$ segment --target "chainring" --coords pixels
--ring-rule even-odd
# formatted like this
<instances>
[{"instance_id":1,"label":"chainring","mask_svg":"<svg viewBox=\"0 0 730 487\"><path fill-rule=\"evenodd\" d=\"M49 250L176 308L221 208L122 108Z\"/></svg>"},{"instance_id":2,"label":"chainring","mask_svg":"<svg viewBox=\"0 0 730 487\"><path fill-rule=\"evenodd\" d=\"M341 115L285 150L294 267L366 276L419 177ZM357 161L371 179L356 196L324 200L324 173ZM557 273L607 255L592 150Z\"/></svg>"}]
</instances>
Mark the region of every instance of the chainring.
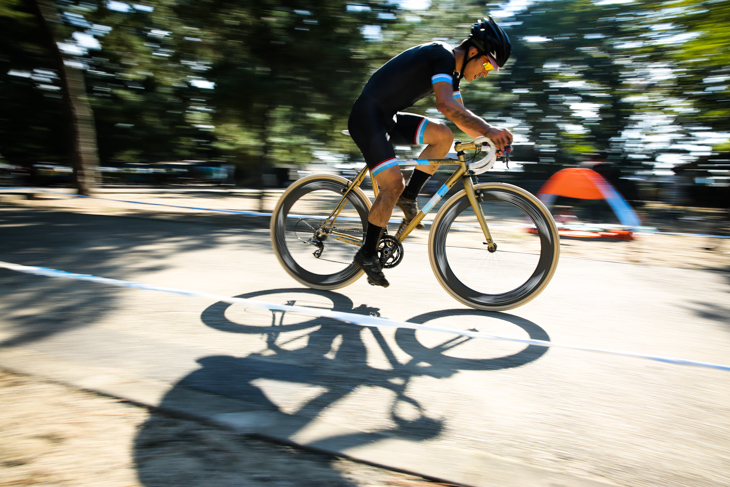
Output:
<instances>
[{"instance_id":1,"label":"chainring","mask_svg":"<svg viewBox=\"0 0 730 487\"><path fill-rule=\"evenodd\" d=\"M392 268L398 265L402 261L404 253L403 247L400 241L391 235L384 235L379 242L377 251L383 268Z\"/></svg>"}]
</instances>

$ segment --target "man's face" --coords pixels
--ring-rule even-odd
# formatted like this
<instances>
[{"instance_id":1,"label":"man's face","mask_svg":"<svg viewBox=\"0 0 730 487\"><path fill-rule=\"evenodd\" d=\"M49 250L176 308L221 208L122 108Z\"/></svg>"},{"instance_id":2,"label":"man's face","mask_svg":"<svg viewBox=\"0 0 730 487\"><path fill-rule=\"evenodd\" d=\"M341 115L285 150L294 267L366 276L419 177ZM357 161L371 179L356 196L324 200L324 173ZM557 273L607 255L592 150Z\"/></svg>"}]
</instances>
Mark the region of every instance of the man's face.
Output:
<instances>
[{"instance_id":1,"label":"man's face","mask_svg":"<svg viewBox=\"0 0 730 487\"><path fill-rule=\"evenodd\" d=\"M485 55L483 55L474 59L468 63L465 69L464 78L469 82L482 77L486 77L488 73L496 68L496 62ZM468 53L469 58L479 53L475 48L471 48Z\"/></svg>"}]
</instances>

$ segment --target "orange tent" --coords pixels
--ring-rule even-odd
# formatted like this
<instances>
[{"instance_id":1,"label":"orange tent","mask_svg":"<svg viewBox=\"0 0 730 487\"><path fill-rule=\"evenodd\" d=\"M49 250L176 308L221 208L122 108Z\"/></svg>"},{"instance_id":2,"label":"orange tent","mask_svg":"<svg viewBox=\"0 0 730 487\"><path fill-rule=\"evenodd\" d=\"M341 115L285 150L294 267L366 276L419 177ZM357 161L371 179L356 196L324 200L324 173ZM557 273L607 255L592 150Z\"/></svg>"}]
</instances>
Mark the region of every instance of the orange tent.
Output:
<instances>
[{"instance_id":1,"label":"orange tent","mask_svg":"<svg viewBox=\"0 0 730 487\"><path fill-rule=\"evenodd\" d=\"M593 170L585 168L569 168L560 171L550 178L539 191L540 194L549 194L571 198L596 200L605 198L603 194L599 188L602 183L608 184L603 177Z\"/></svg>"},{"instance_id":2,"label":"orange tent","mask_svg":"<svg viewBox=\"0 0 730 487\"><path fill-rule=\"evenodd\" d=\"M639 218L633 209L606 179L592 169L584 168L568 168L560 171L553 175L541 188L537 195L548 207L557 196L592 200L605 199L611 207L621 223L628 227L638 227L641 223Z\"/></svg>"}]
</instances>

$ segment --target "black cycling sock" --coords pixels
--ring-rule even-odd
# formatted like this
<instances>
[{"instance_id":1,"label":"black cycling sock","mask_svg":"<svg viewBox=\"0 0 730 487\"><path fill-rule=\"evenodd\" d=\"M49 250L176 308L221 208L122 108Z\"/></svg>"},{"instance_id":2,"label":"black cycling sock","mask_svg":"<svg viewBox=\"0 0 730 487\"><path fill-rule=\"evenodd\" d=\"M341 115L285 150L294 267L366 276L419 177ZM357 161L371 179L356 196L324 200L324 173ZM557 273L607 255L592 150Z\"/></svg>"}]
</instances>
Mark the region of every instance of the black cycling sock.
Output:
<instances>
[{"instance_id":1,"label":"black cycling sock","mask_svg":"<svg viewBox=\"0 0 730 487\"><path fill-rule=\"evenodd\" d=\"M423 187L428 180L432 176L426 172L415 169L414 170L401 196L407 199L415 200Z\"/></svg>"},{"instance_id":2,"label":"black cycling sock","mask_svg":"<svg viewBox=\"0 0 730 487\"><path fill-rule=\"evenodd\" d=\"M368 227L366 232L365 241L362 247L362 252L365 257L371 257L376 254L379 241L381 236L384 231L384 228L375 225L371 223L368 223Z\"/></svg>"}]
</instances>

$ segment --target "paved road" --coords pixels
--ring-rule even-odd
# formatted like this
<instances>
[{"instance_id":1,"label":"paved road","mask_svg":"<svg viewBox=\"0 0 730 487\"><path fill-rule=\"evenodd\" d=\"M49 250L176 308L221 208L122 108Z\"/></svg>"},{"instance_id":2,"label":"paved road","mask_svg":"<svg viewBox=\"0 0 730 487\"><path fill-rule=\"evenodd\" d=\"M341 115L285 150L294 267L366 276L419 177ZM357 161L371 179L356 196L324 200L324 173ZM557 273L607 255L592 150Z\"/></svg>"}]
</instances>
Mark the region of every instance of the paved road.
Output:
<instances>
[{"instance_id":1,"label":"paved road","mask_svg":"<svg viewBox=\"0 0 730 487\"><path fill-rule=\"evenodd\" d=\"M369 328L185 296L28 275L0 269L0 366L35 372L193 415L206 416L244 432L255 432L467 485L531 485L730 486L730 379L728 372L559 348L544 348L497 341L473 340L432 332ZM209 224L83 214L64 210L0 205L0 260L228 296L249 297L268 302L375 315L390 319L596 348L730 365L730 273L633 264L564 256L549 289L528 305L508 313L485 313L466 309L448 296L432 276L423 242L406 243L404 264L389 271L390 289L372 288L363 280L335 293L304 290L283 272L271 250L265 227L211 218Z\"/></svg>"}]
</instances>

